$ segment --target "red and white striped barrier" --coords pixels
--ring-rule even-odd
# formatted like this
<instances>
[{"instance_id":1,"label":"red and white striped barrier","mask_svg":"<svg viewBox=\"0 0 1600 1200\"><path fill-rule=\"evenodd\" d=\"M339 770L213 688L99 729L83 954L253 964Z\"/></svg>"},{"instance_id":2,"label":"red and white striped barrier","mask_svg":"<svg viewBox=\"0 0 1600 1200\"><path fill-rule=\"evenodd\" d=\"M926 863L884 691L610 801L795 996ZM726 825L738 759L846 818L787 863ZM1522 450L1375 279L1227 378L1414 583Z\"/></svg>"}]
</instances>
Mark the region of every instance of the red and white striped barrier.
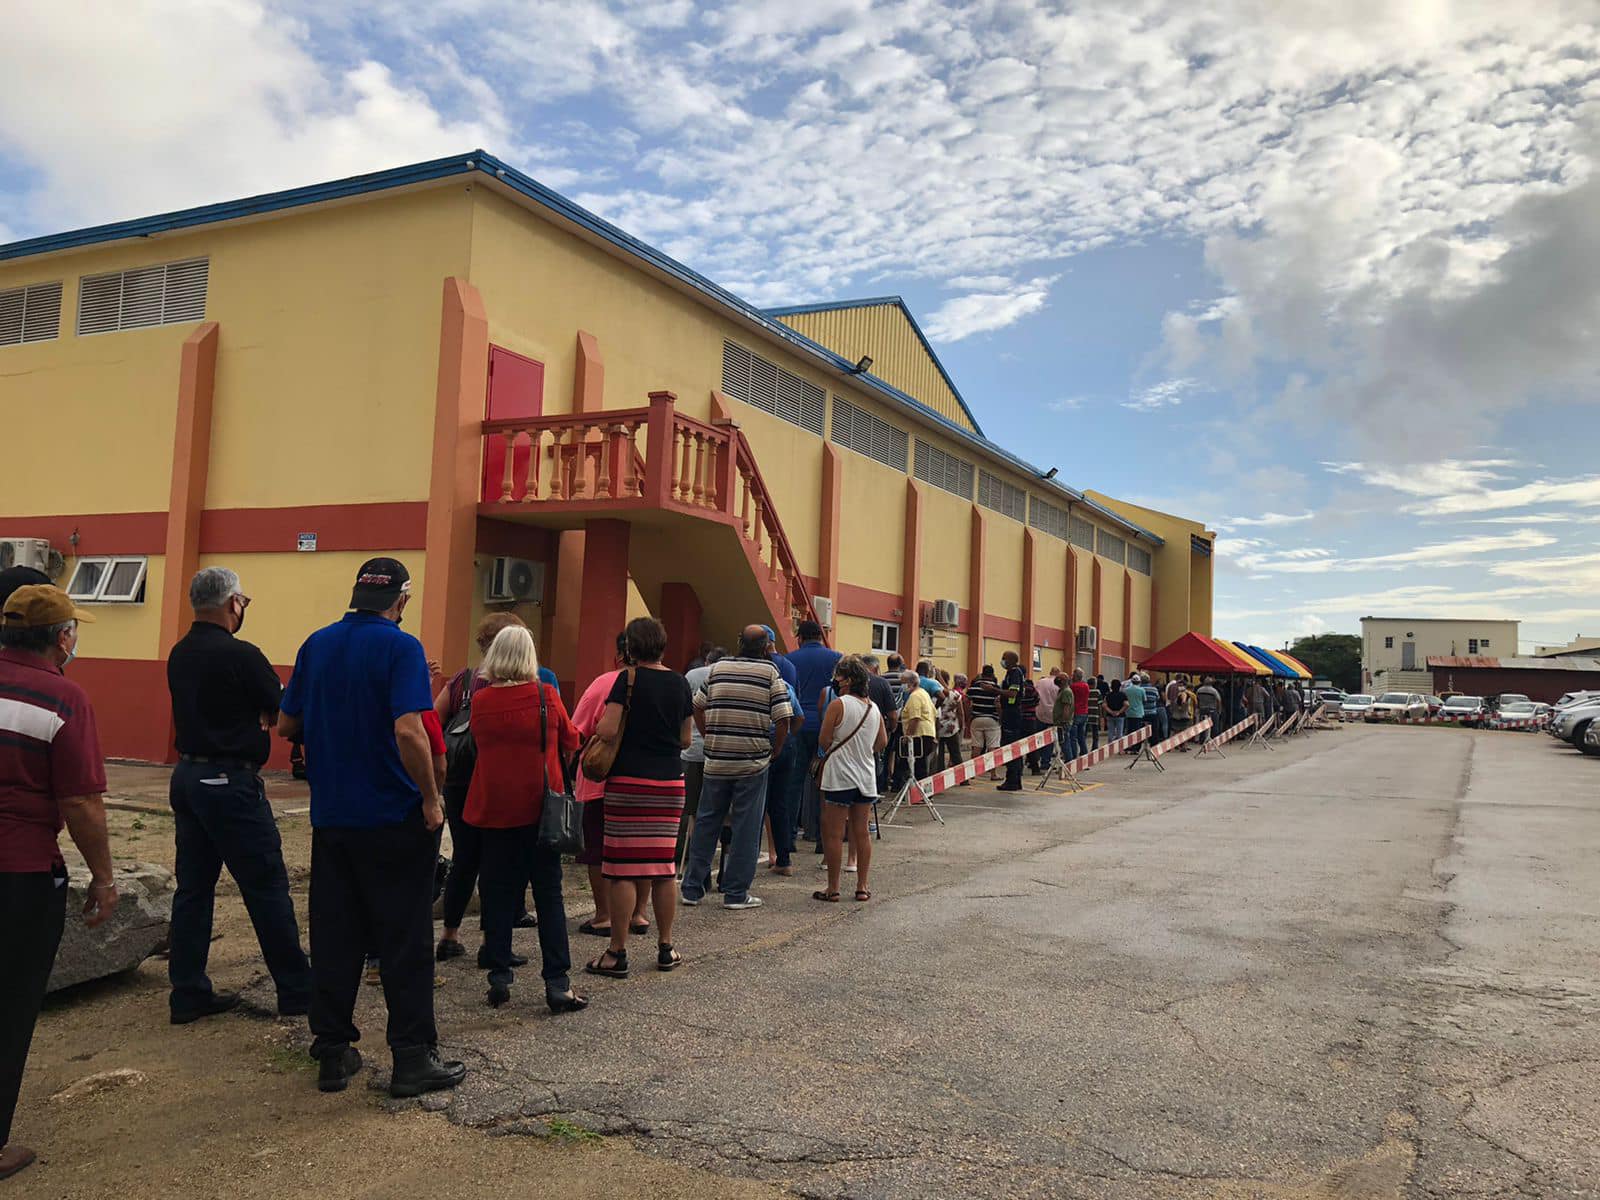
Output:
<instances>
[{"instance_id":1,"label":"red and white striped barrier","mask_svg":"<svg viewBox=\"0 0 1600 1200\"><path fill-rule=\"evenodd\" d=\"M1108 742L1084 755L1063 764L1062 769L1070 775L1075 775L1101 763L1113 756L1130 750L1149 739L1151 732L1149 726L1143 726L1132 733Z\"/></svg>"},{"instance_id":2,"label":"red and white striped barrier","mask_svg":"<svg viewBox=\"0 0 1600 1200\"><path fill-rule=\"evenodd\" d=\"M1181 746L1211 728L1211 719L1208 717L1163 740L1145 747L1139 758L1130 763L1128 769L1132 769L1141 761L1150 761L1160 767L1159 759L1163 755Z\"/></svg>"},{"instance_id":3,"label":"red and white striped barrier","mask_svg":"<svg viewBox=\"0 0 1600 1200\"><path fill-rule=\"evenodd\" d=\"M1272 750L1271 743L1267 740L1275 729L1278 718L1278 714L1272 713L1265 721L1258 724L1251 736L1247 746L1264 746Z\"/></svg>"},{"instance_id":4,"label":"red and white striped barrier","mask_svg":"<svg viewBox=\"0 0 1600 1200\"><path fill-rule=\"evenodd\" d=\"M1201 747L1201 755L1212 753L1225 757L1221 752L1221 747L1253 726L1257 718L1252 713L1230 728L1207 740Z\"/></svg>"},{"instance_id":5,"label":"red and white striped barrier","mask_svg":"<svg viewBox=\"0 0 1600 1200\"><path fill-rule=\"evenodd\" d=\"M917 786L925 796L937 795L948 788L971 780L1054 743L1054 728L1047 728L1027 737L997 748L977 757L918 781Z\"/></svg>"}]
</instances>

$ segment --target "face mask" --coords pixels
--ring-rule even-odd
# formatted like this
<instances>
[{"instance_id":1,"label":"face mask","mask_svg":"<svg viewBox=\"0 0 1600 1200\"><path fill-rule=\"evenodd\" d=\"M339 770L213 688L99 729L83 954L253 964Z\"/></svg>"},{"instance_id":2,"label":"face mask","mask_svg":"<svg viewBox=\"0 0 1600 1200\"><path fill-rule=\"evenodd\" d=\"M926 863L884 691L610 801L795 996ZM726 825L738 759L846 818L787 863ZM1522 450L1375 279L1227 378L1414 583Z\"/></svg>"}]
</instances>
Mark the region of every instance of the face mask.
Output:
<instances>
[{"instance_id":1,"label":"face mask","mask_svg":"<svg viewBox=\"0 0 1600 1200\"><path fill-rule=\"evenodd\" d=\"M244 624L247 611L247 606L240 606L237 613L236 620L235 633L239 632L242 628Z\"/></svg>"},{"instance_id":2,"label":"face mask","mask_svg":"<svg viewBox=\"0 0 1600 1200\"><path fill-rule=\"evenodd\" d=\"M76 648L68 652L62 665L63 669L74 661L76 657Z\"/></svg>"}]
</instances>

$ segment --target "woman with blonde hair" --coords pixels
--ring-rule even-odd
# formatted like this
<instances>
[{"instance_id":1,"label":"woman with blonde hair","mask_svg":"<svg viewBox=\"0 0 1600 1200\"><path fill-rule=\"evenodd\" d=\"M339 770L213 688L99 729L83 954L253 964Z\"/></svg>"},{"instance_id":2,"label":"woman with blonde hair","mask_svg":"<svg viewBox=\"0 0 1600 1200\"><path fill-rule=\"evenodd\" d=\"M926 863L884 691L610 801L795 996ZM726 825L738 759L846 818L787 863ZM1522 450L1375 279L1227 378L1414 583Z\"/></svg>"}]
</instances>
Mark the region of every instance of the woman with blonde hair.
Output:
<instances>
[{"instance_id":1,"label":"woman with blonde hair","mask_svg":"<svg viewBox=\"0 0 1600 1200\"><path fill-rule=\"evenodd\" d=\"M566 791L563 761L576 751L580 741L557 690L537 679L537 656L531 634L521 625L501 629L485 654L483 669L490 683L474 697L470 720L477 756L464 810L465 821L482 833L480 877L485 939L483 955L489 975L488 1003L496 1008L508 1001L514 976L511 936L524 882L531 882L538 919L543 976L548 1007L555 1013L581 1010L588 1002L572 990L569 975L571 965L561 887L560 853L539 846L538 827L546 790Z\"/></svg>"}]
</instances>

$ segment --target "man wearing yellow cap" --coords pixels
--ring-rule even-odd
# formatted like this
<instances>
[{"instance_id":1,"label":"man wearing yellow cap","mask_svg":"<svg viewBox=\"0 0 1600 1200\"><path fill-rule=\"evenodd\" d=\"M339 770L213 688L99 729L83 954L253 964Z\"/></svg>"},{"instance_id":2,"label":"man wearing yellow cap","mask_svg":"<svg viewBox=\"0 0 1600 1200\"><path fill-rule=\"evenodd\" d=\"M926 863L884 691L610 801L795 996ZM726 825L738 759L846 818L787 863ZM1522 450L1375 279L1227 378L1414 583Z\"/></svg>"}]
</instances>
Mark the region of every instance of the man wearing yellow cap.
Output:
<instances>
[{"instance_id":1,"label":"man wearing yellow cap","mask_svg":"<svg viewBox=\"0 0 1600 1200\"><path fill-rule=\"evenodd\" d=\"M7 980L0 988L0 1180L33 1163L34 1151L9 1141L25 1059L64 927L68 877L56 838L64 825L89 866L91 877L83 918L91 928L105 921L118 904L103 804L106 780L93 709L83 689L63 676L63 668L75 657L79 622L93 621L56 586L34 584L16 588L5 600L0 615L0 958Z\"/></svg>"}]
</instances>

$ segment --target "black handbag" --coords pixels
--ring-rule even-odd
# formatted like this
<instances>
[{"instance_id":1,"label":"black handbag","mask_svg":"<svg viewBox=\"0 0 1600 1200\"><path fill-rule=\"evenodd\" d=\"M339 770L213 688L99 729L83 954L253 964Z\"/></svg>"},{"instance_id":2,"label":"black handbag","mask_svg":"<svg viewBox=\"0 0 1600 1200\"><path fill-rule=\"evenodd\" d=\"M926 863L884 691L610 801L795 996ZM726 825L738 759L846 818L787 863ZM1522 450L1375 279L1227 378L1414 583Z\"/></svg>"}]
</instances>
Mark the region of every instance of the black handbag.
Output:
<instances>
[{"instance_id":1,"label":"black handbag","mask_svg":"<svg viewBox=\"0 0 1600 1200\"><path fill-rule=\"evenodd\" d=\"M539 684L540 710L540 734L539 750L544 786L544 794L536 841L540 848L562 854L581 854L585 847L582 823L581 807L562 781L563 790L558 792L551 788L548 776L548 761L545 749L547 741L547 712L544 685Z\"/></svg>"},{"instance_id":2,"label":"black handbag","mask_svg":"<svg viewBox=\"0 0 1600 1200\"><path fill-rule=\"evenodd\" d=\"M475 739L471 729L471 704L473 679L470 673L464 671L461 705L443 732L446 745L446 787L466 787L470 785L477 753Z\"/></svg>"}]
</instances>

